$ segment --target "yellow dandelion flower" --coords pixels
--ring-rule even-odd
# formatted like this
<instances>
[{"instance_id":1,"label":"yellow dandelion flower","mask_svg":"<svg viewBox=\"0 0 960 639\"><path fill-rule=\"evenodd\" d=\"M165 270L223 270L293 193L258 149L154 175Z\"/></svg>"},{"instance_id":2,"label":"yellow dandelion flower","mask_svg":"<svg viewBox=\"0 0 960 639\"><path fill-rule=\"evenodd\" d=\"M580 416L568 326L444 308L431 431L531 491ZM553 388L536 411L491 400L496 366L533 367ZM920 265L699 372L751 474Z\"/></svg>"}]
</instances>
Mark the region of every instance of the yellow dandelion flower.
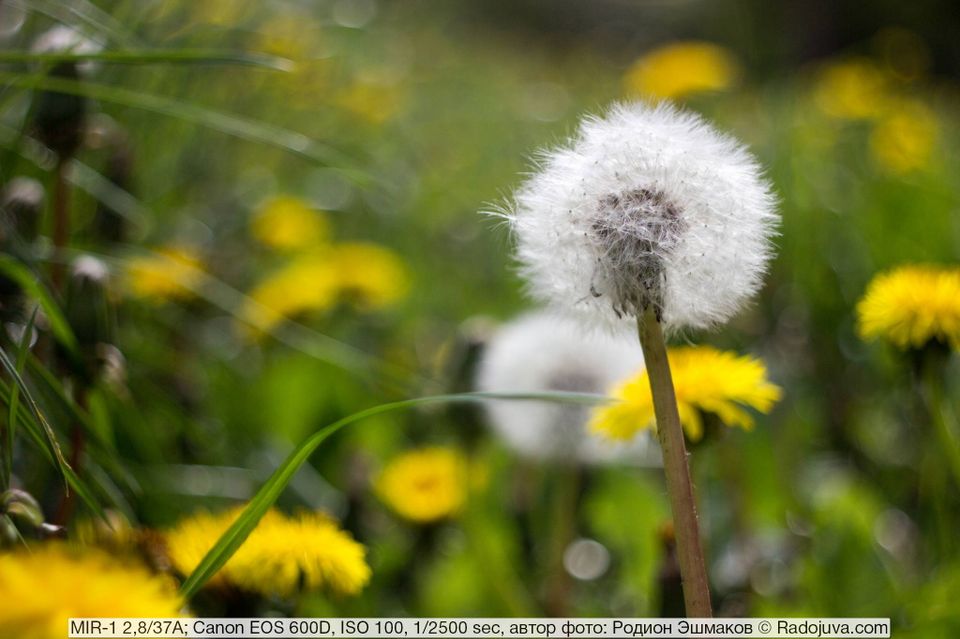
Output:
<instances>
[{"instance_id":1,"label":"yellow dandelion flower","mask_svg":"<svg viewBox=\"0 0 960 639\"><path fill-rule=\"evenodd\" d=\"M153 301L178 300L187 299L195 295L195 288L202 282L204 275L202 262L194 250L182 247L168 246L156 249L152 254L131 258L126 264L124 274L126 289L133 296Z\"/></svg>"},{"instance_id":2,"label":"yellow dandelion flower","mask_svg":"<svg viewBox=\"0 0 960 639\"><path fill-rule=\"evenodd\" d=\"M319 25L310 19L310 15L297 11L279 12L272 16L257 29L253 50L293 60L301 60L306 58L311 54L310 48L318 39L320 35Z\"/></svg>"},{"instance_id":3,"label":"yellow dandelion flower","mask_svg":"<svg viewBox=\"0 0 960 639\"><path fill-rule=\"evenodd\" d=\"M269 331L284 320L309 311L319 312L331 308L337 303L339 288L338 271L327 256L317 253L301 255L264 279L249 292L249 300L241 312L241 318L259 331Z\"/></svg>"},{"instance_id":4,"label":"yellow dandelion flower","mask_svg":"<svg viewBox=\"0 0 960 639\"><path fill-rule=\"evenodd\" d=\"M394 116L401 109L402 99L400 89L396 85L385 83L357 82L341 90L335 97L335 104L344 110L360 119L375 125L382 124Z\"/></svg>"},{"instance_id":5,"label":"yellow dandelion flower","mask_svg":"<svg viewBox=\"0 0 960 639\"><path fill-rule=\"evenodd\" d=\"M832 63L821 69L815 81L813 98L816 104L825 114L838 119L871 119L881 116L886 109L890 98L889 91L889 78L880 67L866 59L850 59Z\"/></svg>"},{"instance_id":6,"label":"yellow dandelion flower","mask_svg":"<svg viewBox=\"0 0 960 639\"><path fill-rule=\"evenodd\" d=\"M857 307L859 333L864 339L884 338L901 349L919 348L934 340L949 344L956 349L960 349L960 269L921 265L907 265L877 276L871 281Z\"/></svg>"},{"instance_id":7,"label":"yellow dandelion flower","mask_svg":"<svg viewBox=\"0 0 960 639\"><path fill-rule=\"evenodd\" d=\"M936 116L931 109L921 102L914 100L904 100L894 107L878 121L870 137L870 148L873 156L879 166L890 173L903 174L925 167L929 162L933 153L939 133L939 125Z\"/></svg>"},{"instance_id":8,"label":"yellow dandelion flower","mask_svg":"<svg viewBox=\"0 0 960 639\"><path fill-rule=\"evenodd\" d=\"M331 250L330 260L337 273L337 285L340 297L365 310L373 310L391 305L404 297L409 287L409 277L406 267L397 255L391 251L378 245L362 243L345 243L336 246Z\"/></svg>"},{"instance_id":9,"label":"yellow dandelion flower","mask_svg":"<svg viewBox=\"0 0 960 639\"><path fill-rule=\"evenodd\" d=\"M467 461L457 450L443 447L428 447L406 453L391 461L382 472L376 482L376 490L383 501L401 517L417 523L429 523L453 516L460 512L467 500L468 468Z\"/></svg>"},{"instance_id":10,"label":"yellow dandelion flower","mask_svg":"<svg viewBox=\"0 0 960 639\"><path fill-rule=\"evenodd\" d=\"M765 366L761 360L706 346L671 348L668 355L674 382L680 418L687 436L693 441L699 440L703 433L702 413L714 414L727 426L737 426L749 430L754 426L754 419L743 407L750 407L767 414L781 395L781 389L767 380ZM594 410L589 429L615 440L630 440L642 429L655 426L654 408L646 369L634 377L625 381L612 392L612 396L619 401Z\"/></svg>"},{"instance_id":11,"label":"yellow dandelion flower","mask_svg":"<svg viewBox=\"0 0 960 639\"><path fill-rule=\"evenodd\" d=\"M267 332L284 320L305 312L319 312L327 310L342 302L349 302L362 310L376 310L394 303L405 295L409 287L409 279L405 265L392 251L378 245L359 243L346 243L299 255L279 270L269 275L254 287L248 294L249 300L241 312L241 319L260 333Z\"/></svg>"},{"instance_id":12,"label":"yellow dandelion flower","mask_svg":"<svg viewBox=\"0 0 960 639\"><path fill-rule=\"evenodd\" d=\"M710 43L692 41L675 43L657 49L639 58L627 71L624 78L625 91L630 94L668 99L678 99L698 93L727 89L735 83L740 73L739 66L732 54L726 49Z\"/></svg>"},{"instance_id":13,"label":"yellow dandelion flower","mask_svg":"<svg viewBox=\"0 0 960 639\"><path fill-rule=\"evenodd\" d=\"M121 512L107 508L101 517L78 520L73 526L71 532L71 537L84 546L94 546L115 551L128 551L134 549L138 540L138 531Z\"/></svg>"},{"instance_id":14,"label":"yellow dandelion flower","mask_svg":"<svg viewBox=\"0 0 960 639\"><path fill-rule=\"evenodd\" d=\"M152 574L136 563L122 563L101 551L90 548L79 550L60 543L33 547L31 552L22 551L0 555L0 625L2 636L23 639L60 639L65 638L69 617L178 617L183 604L170 580Z\"/></svg>"},{"instance_id":15,"label":"yellow dandelion flower","mask_svg":"<svg viewBox=\"0 0 960 639\"><path fill-rule=\"evenodd\" d=\"M302 249L321 245L328 239L329 231L327 220L301 199L288 196L280 196L267 201L255 212L251 224L252 235L264 245L281 250Z\"/></svg>"},{"instance_id":16,"label":"yellow dandelion flower","mask_svg":"<svg viewBox=\"0 0 960 639\"><path fill-rule=\"evenodd\" d=\"M371 571L365 559L365 547L337 526L331 519L320 513L304 513L288 517L272 509L261 520L256 528L214 579L220 584L228 583L267 596L292 597L302 590L323 590L340 595L354 595L360 592L370 579ZM242 509L238 508L215 514L202 512L184 520L165 535L171 563L182 575L192 572L206 553L239 515Z\"/></svg>"}]
</instances>

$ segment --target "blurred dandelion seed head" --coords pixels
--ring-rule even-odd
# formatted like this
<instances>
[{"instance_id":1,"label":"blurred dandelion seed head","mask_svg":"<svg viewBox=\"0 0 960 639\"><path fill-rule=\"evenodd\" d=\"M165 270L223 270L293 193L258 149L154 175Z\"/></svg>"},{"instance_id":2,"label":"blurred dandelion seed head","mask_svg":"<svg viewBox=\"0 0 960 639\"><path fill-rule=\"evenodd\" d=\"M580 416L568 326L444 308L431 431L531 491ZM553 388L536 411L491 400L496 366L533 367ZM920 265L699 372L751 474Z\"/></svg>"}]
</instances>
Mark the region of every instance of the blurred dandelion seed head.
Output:
<instances>
[{"instance_id":1,"label":"blurred dandelion seed head","mask_svg":"<svg viewBox=\"0 0 960 639\"><path fill-rule=\"evenodd\" d=\"M321 513L309 512L288 516L270 509L244 543L211 582L215 585L231 585L267 596L293 597L303 590L321 590L338 595L356 595L369 582L371 571L365 559L365 547L337 526L333 520ZM206 553L243 511L240 507L219 513L200 512L180 522L166 534L166 544L172 565L182 574L191 574Z\"/></svg>"},{"instance_id":2,"label":"blurred dandelion seed head","mask_svg":"<svg viewBox=\"0 0 960 639\"><path fill-rule=\"evenodd\" d=\"M72 27L64 25L58 25L42 33L34 42L31 48L34 53L70 53L79 55L96 54L104 49L103 43Z\"/></svg>"},{"instance_id":3,"label":"blurred dandelion seed head","mask_svg":"<svg viewBox=\"0 0 960 639\"><path fill-rule=\"evenodd\" d=\"M695 94L727 89L736 84L740 74L739 65L734 57L727 49L707 42L690 41L673 43L656 49L639 58L627 71L623 79L625 92L631 96L661 99L679 99Z\"/></svg>"},{"instance_id":4,"label":"blurred dandelion seed head","mask_svg":"<svg viewBox=\"0 0 960 639\"><path fill-rule=\"evenodd\" d=\"M532 392L553 391L603 393L617 381L642 369L644 356L634 336L612 336L601 332L588 333L572 319L540 311L519 317L497 331L486 346L478 371L477 388L489 392ZM585 406L544 402L490 401L485 405L490 425L509 447L525 457L572 462L605 463L619 461L650 465L659 464L659 450L645 433L629 444L610 442L588 432L586 426L590 410Z\"/></svg>"},{"instance_id":5,"label":"blurred dandelion seed head","mask_svg":"<svg viewBox=\"0 0 960 639\"><path fill-rule=\"evenodd\" d=\"M622 327L649 305L657 309L668 329L707 328L728 320L759 288L772 252L771 239L778 221L775 199L755 160L739 142L718 132L698 116L666 104L623 103L613 106L604 117L585 118L572 142L543 155L538 171L521 186L506 214L518 239L517 255L533 295L556 306L574 310L607 326Z\"/></svg>"},{"instance_id":6,"label":"blurred dandelion seed head","mask_svg":"<svg viewBox=\"0 0 960 639\"><path fill-rule=\"evenodd\" d=\"M32 550L0 554L0 625L4 637L17 637L21 639L59 639L64 636L69 617L179 617L183 604L171 580L154 575L135 562L122 562L95 548L76 549L61 543L51 543L40 546L32 546Z\"/></svg>"},{"instance_id":7,"label":"blurred dandelion seed head","mask_svg":"<svg viewBox=\"0 0 960 639\"><path fill-rule=\"evenodd\" d=\"M703 436L703 413L715 415L724 424L750 430L754 425L754 418L745 408L751 408L767 414L782 395L781 389L768 380L766 368L761 360L727 351L721 351L709 346L670 348L668 355L674 383L679 414L687 437L695 442ZM655 427L654 408L646 370L624 381L611 393L618 402L595 409L589 425L592 431L615 440L630 439L640 430Z\"/></svg>"},{"instance_id":8,"label":"blurred dandelion seed head","mask_svg":"<svg viewBox=\"0 0 960 639\"><path fill-rule=\"evenodd\" d=\"M939 341L956 349L960 348L960 268L925 265L906 265L876 276L869 284L863 297L857 305L858 331L864 339L885 339L900 349L923 348L928 342Z\"/></svg>"},{"instance_id":9,"label":"blurred dandelion seed head","mask_svg":"<svg viewBox=\"0 0 960 639\"><path fill-rule=\"evenodd\" d=\"M467 461L459 451L451 448L435 446L423 448L405 453L389 462L374 483L376 491L385 504L400 516L415 523L426 524L456 516L463 508L467 500L469 484L469 467Z\"/></svg>"}]
</instances>

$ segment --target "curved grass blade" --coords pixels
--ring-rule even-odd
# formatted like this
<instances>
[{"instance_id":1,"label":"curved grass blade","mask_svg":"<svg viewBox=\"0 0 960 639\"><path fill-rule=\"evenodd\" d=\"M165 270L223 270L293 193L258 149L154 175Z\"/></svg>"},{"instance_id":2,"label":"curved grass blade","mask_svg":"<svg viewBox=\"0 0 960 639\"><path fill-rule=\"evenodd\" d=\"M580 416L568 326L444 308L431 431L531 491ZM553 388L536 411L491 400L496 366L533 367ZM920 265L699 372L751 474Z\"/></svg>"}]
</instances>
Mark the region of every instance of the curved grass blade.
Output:
<instances>
[{"instance_id":1,"label":"curved grass blade","mask_svg":"<svg viewBox=\"0 0 960 639\"><path fill-rule=\"evenodd\" d=\"M55 466L59 466L58 457L59 447L52 447L47 434L22 408L18 412L19 424L35 443L44 456ZM64 462L64 466L60 466L66 485L76 493L87 507L106 522L106 516L92 489ZM10 393L10 386L0 379L0 400L9 403Z\"/></svg>"},{"instance_id":2,"label":"curved grass blade","mask_svg":"<svg viewBox=\"0 0 960 639\"><path fill-rule=\"evenodd\" d=\"M13 451L15 443L17 416L19 405L19 393L20 389L18 385L14 385L11 389L8 404L7 426L5 434L4 464L3 469L5 486L9 487L13 469ZM20 341L15 362L18 373L22 375L28 354L38 307L35 307L28 322L24 327L23 334Z\"/></svg>"},{"instance_id":3,"label":"curved grass blade","mask_svg":"<svg viewBox=\"0 0 960 639\"><path fill-rule=\"evenodd\" d=\"M133 195L115 184L90 166L74 158L70 162L66 177L70 183L82 190L99 202L109 207L137 229L143 229L147 224L146 220L150 218L150 211ZM49 153L38 141L24 133L22 127L15 130L0 124L0 145L6 146L10 154L20 156L40 168L45 168ZM8 170L14 163L9 160L6 164Z\"/></svg>"},{"instance_id":4,"label":"curved grass blade","mask_svg":"<svg viewBox=\"0 0 960 639\"><path fill-rule=\"evenodd\" d=\"M531 401L543 401L594 405L611 401L607 396L583 393L550 392L534 393L494 393L478 392L421 397L379 405L352 414L322 428L311 435L298 446L274 472L249 502L239 517L217 541L181 586L181 595L189 599L219 570L240 547L282 492L299 468L324 441L345 426L379 414L433 404L450 403L475 403L490 400Z\"/></svg>"},{"instance_id":5,"label":"curved grass blade","mask_svg":"<svg viewBox=\"0 0 960 639\"><path fill-rule=\"evenodd\" d=\"M38 279L34 273L21 263L6 255L0 255L0 272L12 279L30 296L37 300L49 320L51 329L58 342L63 346L74 356L77 352L77 342L69 325L52 296Z\"/></svg>"},{"instance_id":6,"label":"curved grass blade","mask_svg":"<svg viewBox=\"0 0 960 639\"><path fill-rule=\"evenodd\" d=\"M68 471L72 472L69 465L64 457L55 433L33 397L29 389L16 367L7 355L4 349L0 348L0 363L10 376L16 386L18 386L27 406L46 438L50 452L59 470L66 480Z\"/></svg>"},{"instance_id":7,"label":"curved grass blade","mask_svg":"<svg viewBox=\"0 0 960 639\"><path fill-rule=\"evenodd\" d=\"M167 64L248 66L288 72L292 67L292 61L280 57L254 52L244 52L188 49L172 50L117 50L92 53L72 53L68 52L38 53L19 51L0 51L0 63L33 63L52 64L64 62L75 62L94 61L106 64L135 65Z\"/></svg>"},{"instance_id":8,"label":"curved grass blade","mask_svg":"<svg viewBox=\"0 0 960 639\"><path fill-rule=\"evenodd\" d=\"M358 182L367 180L367 176L355 168L356 162L336 149L319 143L303 134L262 122L253 120L160 96L107 85L34 74L22 74L0 71L0 81L9 85L83 96L93 99L145 110L204 126L241 139L277 147L322 165L333 167Z\"/></svg>"},{"instance_id":9,"label":"curved grass blade","mask_svg":"<svg viewBox=\"0 0 960 639\"><path fill-rule=\"evenodd\" d=\"M129 45L134 41L134 37L128 29L120 22L91 2L84 0L72 0L68 2L61 2L54 0L4 0L13 4L48 16L69 26L76 27L81 23L92 29L98 33L106 36L115 41Z\"/></svg>"},{"instance_id":10,"label":"curved grass blade","mask_svg":"<svg viewBox=\"0 0 960 639\"><path fill-rule=\"evenodd\" d=\"M68 181L82 190L99 202L107 206L138 230L146 228L150 212L133 194L117 185L88 165L73 158L67 174Z\"/></svg>"}]
</instances>

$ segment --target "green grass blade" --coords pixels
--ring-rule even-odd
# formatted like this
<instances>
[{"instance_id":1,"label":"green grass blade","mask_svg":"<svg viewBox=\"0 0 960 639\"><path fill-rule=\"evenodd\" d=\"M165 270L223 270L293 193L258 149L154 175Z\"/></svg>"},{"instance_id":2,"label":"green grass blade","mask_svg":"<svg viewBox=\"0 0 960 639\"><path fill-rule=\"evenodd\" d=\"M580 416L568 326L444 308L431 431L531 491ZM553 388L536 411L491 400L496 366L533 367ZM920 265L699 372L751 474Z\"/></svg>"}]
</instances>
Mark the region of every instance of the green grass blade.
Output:
<instances>
[{"instance_id":1,"label":"green grass blade","mask_svg":"<svg viewBox=\"0 0 960 639\"><path fill-rule=\"evenodd\" d=\"M99 202L109 207L126 220L137 230L145 229L151 212L131 193L118 186L90 166L74 158L70 162L67 178L70 183L82 190ZM0 123L0 144L7 148L12 157L19 156L43 169L47 153L45 148L35 139L23 133L22 127L15 130ZM9 157L6 165L8 169L14 164Z\"/></svg>"},{"instance_id":2,"label":"green grass blade","mask_svg":"<svg viewBox=\"0 0 960 639\"><path fill-rule=\"evenodd\" d=\"M137 232L147 227L150 211L131 193L115 184L103 175L88 165L76 159L72 159L67 175L68 181L82 190L99 202L107 206L129 223Z\"/></svg>"},{"instance_id":3,"label":"green grass blade","mask_svg":"<svg viewBox=\"0 0 960 639\"><path fill-rule=\"evenodd\" d=\"M94 492L87 483L76 475L72 468L67 465L62 468L66 485L76 493L84 504L93 512L106 522L106 516L101 505ZM39 427L29 414L25 414L22 406L18 413L21 428L26 432L51 464L58 466L57 457L43 428ZM11 388L0 378L0 400L9 403Z\"/></svg>"},{"instance_id":4,"label":"green grass blade","mask_svg":"<svg viewBox=\"0 0 960 639\"><path fill-rule=\"evenodd\" d=\"M63 346L74 356L77 352L77 342L69 325L52 296L38 279L34 273L21 263L8 255L0 255L0 272L16 282L24 291L28 295L36 299L44 311L50 323L50 328L58 342Z\"/></svg>"},{"instance_id":5,"label":"green grass blade","mask_svg":"<svg viewBox=\"0 0 960 639\"><path fill-rule=\"evenodd\" d=\"M78 29L82 32L88 33L92 29L95 33L105 36L114 41L129 45L133 43L135 39L130 30L108 13L87 0L72 0L65 2L54 0L4 0L11 3L48 16L64 24Z\"/></svg>"},{"instance_id":6,"label":"green grass blade","mask_svg":"<svg viewBox=\"0 0 960 639\"><path fill-rule=\"evenodd\" d=\"M344 168L357 165L355 161L331 147L323 145L303 134L262 122L253 120L160 96L113 86L34 74L22 74L0 71L0 82L16 86L83 96L93 99L157 113L207 127L225 134L249 141L277 147L322 165L336 168L347 176L360 182L367 179L357 168Z\"/></svg>"},{"instance_id":7,"label":"green grass blade","mask_svg":"<svg viewBox=\"0 0 960 639\"><path fill-rule=\"evenodd\" d=\"M11 388L10 397L8 403L8 414L4 455L5 459L4 469L5 477L5 485L9 486L13 468L13 451L15 440L17 420L16 419L19 407L19 385L14 384ZM33 332L38 307L35 307L28 322L25 326L20 342L15 363L17 372L22 376L30 346L30 342Z\"/></svg>"},{"instance_id":8,"label":"green grass blade","mask_svg":"<svg viewBox=\"0 0 960 639\"><path fill-rule=\"evenodd\" d=\"M287 59L260 53L227 51L180 49L176 50L117 50L92 53L71 53L67 52L45 53L37 53L18 51L0 51L0 63L32 63L53 64L63 62L76 62L93 61L109 64L134 65L163 64L248 66L288 72L292 67L292 62Z\"/></svg>"},{"instance_id":9,"label":"green grass blade","mask_svg":"<svg viewBox=\"0 0 960 639\"><path fill-rule=\"evenodd\" d=\"M0 347L0 364L6 371L20 391L26 403L47 441L50 453L55 461L58 468L69 484L68 473L72 471L64 457L55 433L33 397L23 378L4 350Z\"/></svg>"},{"instance_id":10,"label":"green grass blade","mask_svg":"<svg viewBox=\"0 0 960 639\"><path fill-rule=\"evenodd\" d=\"M325 440L345 426L379 414L437 403L474 403L489 400L532 401L544 401L595 405L611 401L606 396L592 394L551 392L535 393L481 393L477 392L422 397L378 405L353 414L320 429L303 441L274 472L253 497L238 518L218 540L184 582L180 591L185 598L190 598L224 565L243 543L282 492L300 467Z\"/></svg>"}]
</instances>

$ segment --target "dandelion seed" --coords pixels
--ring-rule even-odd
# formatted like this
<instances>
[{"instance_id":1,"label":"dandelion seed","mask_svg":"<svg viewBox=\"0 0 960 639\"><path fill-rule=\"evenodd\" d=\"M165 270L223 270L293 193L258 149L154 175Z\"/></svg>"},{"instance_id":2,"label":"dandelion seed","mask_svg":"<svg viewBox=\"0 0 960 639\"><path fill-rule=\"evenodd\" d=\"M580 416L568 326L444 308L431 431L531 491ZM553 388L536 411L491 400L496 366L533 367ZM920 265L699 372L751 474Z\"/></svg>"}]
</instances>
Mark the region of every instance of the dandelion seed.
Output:
<instances>
[{"instance_id":1,"label":"dandelion seed","mask_svg":"<svg viewBox=\"0 0 960 639\"><path fill-rule=\"evenodd\" d=\"M376 481L376 491L384 502L395 512L402 517L416 523L430 523L455 516L461 511L467 499L468 485L468 465L466 459L456 450L443 447L428 447L406 453L391 461L384 469Z\"/></svg>"},{"instance_id":2,"label":"dandelion seed","mask_svg":"<svg viewBox=\"0 0 960 639\"><path fill-rule=\"evenodd\" d=\"M78 617L178 617L183 604L170 580L152 574L134 562L121 562L99 550L91 548L77 549L58 543L32 547L32 552L22 551L0 554L0 626L3 636L21 639L60 639L65 636L69 618Z\"/></svg>"},{"instance_id":3,"label":"dandelion seed","mask_svg":"<svg viewBox=\"0 0 960 639\"><path fill-rule=\"evenodd\" d=\"M663 104L624 103L615 106L602 118L586 118L572 142L543 156L541 167L517 192L512 209L506 213L518 240L518 258L533 295L558 307L577 310L592 320L618 327L641 315L645 308L654 308L667 329L707 328L727 320L757 291L771 255L771 238L776 221L775 200L754 159L737 141L716 131L696 115Z\"/></svg>"},{"instance_id":4,"label":"dandelion seed","mask_svg":"<svg viewBox=\"0 0 960 639\"><path fill-rule=\"evenodd\" d=\"M953 267L941 267L925 265L906 265L877 276L869 284L864 296L857 305L858 329L861 336L866 339L883 338L901 349L922 348L929 342L938 341L960 350L960 269Z\"/></svg>"},{"instance_id":5,"label":"dandelion seed","mask_svg":"<svg viewBox=\"0 0 960 639\"><path fill-rule=\"evenodd\" d=\"M763 413L768 413L781 396L781 389L768 381L765 366L761 360L704 346L671 349L668 353L680 418L688 438L697 442L703 435L703 413L715 414L725 425L751 429L754 425L754 418L743 407L749 407ZM646 370L618 385L612 394L619 402L596 409L590 423L590 430L615 440L630 439L640 430L655 427L653 399Z\"/></svg>"},{"instance_id":6,"label":"dandelion seed","mask_svg":"<svg viewBox=\"0 0 960 639\"><path fill-rule=\"evenodd\" d=\"M596 332L588 335L574 320L541 311L523 316L502 327L486 345L478 371L477 385L479 390L493 392L565 391L603 394L619 380L643 369L643 357L638 340ZM525 457L572 462L605 463L617 461L651 464L658 463L658 449L645 433L630 444L615 443L588 432L586 425L591 412L587 406L541 402L489 401L486 406L490 424L507 445Z\"/></svg>"},{"instance_id":7,"label":"dandelion seed","mask_svg":"<svg viewBox=\"0 0 960 639\"><path fill-rule=\"evenodd\" d=\"M356 595L368 582L372 573L366 562L364 546L340 529L331 519L320 513L302 513L290 518L271 509L262 519L244 543L211 582L214 586L228 584L267 596L293 597L302 590L322 590L339 595ZM166 543L172 565L182 574L190 574L213 545L242 512L239 508L216 514L202 512L184 520L166 534Z\"/></svg>"}]
</instances>

